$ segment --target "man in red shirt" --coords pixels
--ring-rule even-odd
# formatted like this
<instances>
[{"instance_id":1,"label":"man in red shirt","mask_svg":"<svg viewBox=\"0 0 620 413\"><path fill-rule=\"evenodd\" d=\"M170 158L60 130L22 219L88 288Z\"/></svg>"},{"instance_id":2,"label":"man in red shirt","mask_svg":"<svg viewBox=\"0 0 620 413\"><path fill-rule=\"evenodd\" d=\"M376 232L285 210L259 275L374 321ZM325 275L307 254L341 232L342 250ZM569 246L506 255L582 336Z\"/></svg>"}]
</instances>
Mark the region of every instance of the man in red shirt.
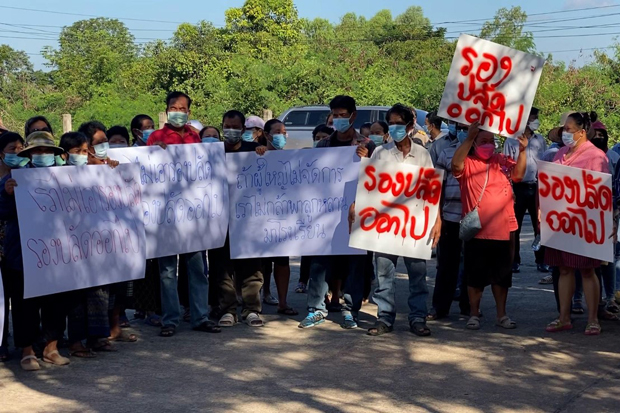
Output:
<instances>
[{"instance_id":1,"label":"man in red shirt","mask_svg":"<svg viewBox=\"0 0 620 413\"><path fill-rule=\"evenodd\" d=\"M213 321L209 320L208 299L209 282L205 272L204 261L205 251L198 251L158 258L160 270L161 298L162 312L162 327L160 335L164 337L171 337L179 324L181 316L177 280L178 257L185 261L187 269L189 288L190 322L194 330L212 333L220 333L220 329ZM191 100L189 96L181 92L172 92L166 97L168 121L162 129L153 132L148 138L147 145L158 145L165 149L167 145L201 143L200 137L187 123L190 110Z\"/></svg>"},{"instance_id":2,"label":"man in red shirt","mask_svg":"<svg viewBox=\"0 0 620 413\"><path fill-rule=\"evenodd\" d=\"M186 93L174 91L168 94L166 101L167 107L166 112L168 117L168 121L163 128L155 131L148 137L147 145L158 145L163 147L174 144L201 143L200 137L188 124L188 118L190 113L191 99Z\"/></svg>"}]
</instances>

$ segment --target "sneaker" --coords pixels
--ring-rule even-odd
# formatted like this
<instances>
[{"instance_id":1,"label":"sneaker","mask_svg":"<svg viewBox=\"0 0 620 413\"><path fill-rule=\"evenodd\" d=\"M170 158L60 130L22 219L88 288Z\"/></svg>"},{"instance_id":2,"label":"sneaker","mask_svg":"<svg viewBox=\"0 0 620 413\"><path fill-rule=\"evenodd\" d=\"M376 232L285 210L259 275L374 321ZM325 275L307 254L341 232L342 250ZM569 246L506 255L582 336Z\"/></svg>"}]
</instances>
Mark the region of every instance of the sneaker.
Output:
<instances>
[{"instance_id":1,"label":"sneaker","mask_svg":"<svg viewBox=\"0 0 620 413\"><path fill-rule=\"evenodd\" d=\"M358 327L357 322L357 321L352 315L348 314L344 317L343 323L341 325L342 328L347 329L354 329Z\"/></svg>"},{"instance_id":2,"label":"sneaker","mask_svg":"<svg viewBox=\"0 0 620 413\"><path fill-rule=\"evenodd\" d=\"M295 293L307 293L307 288L306 284L299 282L295 290Z\"/></svg>"},{"instance_id":3,"label":"sneaker","mask_svg":"<svg viewBox=\"0 0 620 413\"><path fill-rule=\"evenodd\" d=\"M538 264L537 267L538 272L544 273L548 273L550 270L549 266L545 264Z\"/></svg>"},{"instance_id":4,"label":"sneaker","mask_svg":"<svg viewBox=\"0 0 620 413\"><path fill-rule=\"evenodd\" d=\"M512 267L512 273L520 273L520 264L516 263L514 263Z\"/></svg>"},{"instance_id":5,"label":"sneaker","mask_svg":"<svg viewBox=\"0 0 620 413\"><path fill-rule=\"evenodd\" d=\"M324 323L325 317L323 313L321 312L310 312L307 317L303 320L302 320L298 326L300 328L308 328L316 326L321 324Z\"/></svg>"},{"instance_id":6,"label":"sneaker","mask_svg":"<svg viewBox=\"0 0 620 413\"><path fill-rule=\"evenodd\" d=\"M553 284L553 279L552 275L548 275L539 280L538 284L545 285Z\"/></svg>"}]
</instances>

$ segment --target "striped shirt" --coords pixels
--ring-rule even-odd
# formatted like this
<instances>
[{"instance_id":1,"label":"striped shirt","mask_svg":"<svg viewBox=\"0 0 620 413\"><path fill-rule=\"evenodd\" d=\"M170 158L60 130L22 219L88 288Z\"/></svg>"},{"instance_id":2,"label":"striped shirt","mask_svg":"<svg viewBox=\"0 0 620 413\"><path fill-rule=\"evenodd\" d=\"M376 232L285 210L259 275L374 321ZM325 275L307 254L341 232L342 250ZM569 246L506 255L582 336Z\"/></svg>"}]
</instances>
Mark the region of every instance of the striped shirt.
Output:
<instances>
[{"instance_id":1,"label":"striped shirt","mask_svg":"<svg viewBox=\"0 0 620 413\"><path fill-rule=\"evenodd\" d=\"M460 222L462 215L462 206L460 186L458 182L452 173L451 165L452 159L459 145L458 139L454 139L448 147L447 147L440 153L435 167L444 171L444 195L442 207L442 216L444 220L452 222Z\"/></svg>"}]
</instances>

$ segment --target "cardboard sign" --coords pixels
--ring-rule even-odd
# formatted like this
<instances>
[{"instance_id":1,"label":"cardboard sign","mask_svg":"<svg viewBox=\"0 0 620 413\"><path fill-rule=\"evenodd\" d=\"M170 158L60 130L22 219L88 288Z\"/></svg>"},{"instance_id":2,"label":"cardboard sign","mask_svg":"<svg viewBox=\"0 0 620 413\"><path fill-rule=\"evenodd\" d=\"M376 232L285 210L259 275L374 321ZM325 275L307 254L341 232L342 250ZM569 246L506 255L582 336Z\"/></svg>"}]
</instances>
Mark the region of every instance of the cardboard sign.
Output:
<instances>
[{"instance_id":1,"label":"cardboard sign","mask_svg":"<svg viewBox=\"0 0 620 413\"><path fill-rule=\"evenodd\" d=\"M443 178L443 170L421 167L399 163L374 160L362 159L357 189L355 208L355 222L353 223L349 246L393 255L423 259L431 259L432 241L429 234L436 222L441 197Z\"/></svg>"},{"instance_id":2,"label":"cardboard sign","mask_svg":"<svg viewBox=\"0 0 620 413\"><path fill-rule=\"evenodd\" d=\"M521 135L525 130L545 60L544 58L522 52L465 34L460 36L439 108L438 116L468 125L479 120L482 129L507 137L516 137Z\"/></svg>"},{"instance_id":3,"label":"cardboard sign","mask_svg":"<svg viewBox=\"0 0 620 413\"><path fill-rule=\"evenodd\" d=\"M360 158L355 155L355 147L268 151L262 158L253 152L227 154L230 200L230 250L232 258L358 254L367 252L349 248L348 211L355 198Z\"/></svg>"},{"instance_id":4,"label":"cardboard sign","mask_svg":"<svg viewBox=\"0 0 620 413\"><path fill-rule=\"evenodd\" d=\"M158 146L115 149L109 151L109 157L123 163L135 163L140 165L140 180L142 195L143 217L147 240L147 259L205 250L224 246L228 224L228 191L223 143L200 144L170 145L165 150Z\"/></svg>"},{"instance_id":5,"label":"cardboard sign","mask_svg":"<svg viewBox=\"0 0 620 413\"><path fill-rule=\"evenodd\" d=\"M114 169L106 165L97 166L30 168L12 170L12 176L19 183L14 192L18 215L24 270L24 298L28 298L143 278L145 273L145 234L142 218L139 176L139 167L135 165L121 165Z\"/></svg>"},{"instance_id":6,"label":"cardboard sign","mask_svg":"<svg viewBox=\"0 0 620 413\"><path fill-rule=\"evenodd\" d=\"M538 162L539 192L541 215L541 244L556 249L609 262L614 261L614 240L609 238L613 231L613 195L611 187L612 175L540 161Z\"/></svg>"}]
</instances>

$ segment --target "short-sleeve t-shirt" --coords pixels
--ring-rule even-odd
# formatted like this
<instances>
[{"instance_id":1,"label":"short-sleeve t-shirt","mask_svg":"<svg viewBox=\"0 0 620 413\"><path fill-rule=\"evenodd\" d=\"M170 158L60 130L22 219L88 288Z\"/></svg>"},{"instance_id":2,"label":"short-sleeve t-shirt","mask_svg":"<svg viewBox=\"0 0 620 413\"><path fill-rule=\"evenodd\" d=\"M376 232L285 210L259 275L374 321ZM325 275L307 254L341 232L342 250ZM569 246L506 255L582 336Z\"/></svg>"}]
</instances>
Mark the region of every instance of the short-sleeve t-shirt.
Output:
<instances>
[{"instance_id":1,"label":"short-sleeve t-shirt","mask_svg":"<svg viewBox=\"0 0 620 413\"><path fill-rule=\"evenodd\" d=\"M495 154L490 159L488 163L472 156L465 158L464 168L460 176L455 176L459 182L461 191L461 198L463 206L463 216L472 211L477 203L485 182L488 165L489 171L488 183L481 201L478 207L478 211L482 228L475 238L479 239L498 240L506 241L510 239L510 233L518 228L514 210L513 191L510 183L502 168L507 163L505 155Z\"/></svg>"},{"instance_id":2,"label":"short-sleeve t-shirt","mask_svg":"<svg viewBox=\"0 0 620 413\"><path fill-rule=\"evenodd\" d=\"M260 146L260 144L256 142L249 142L241 140L241 145L238 150L232 151L234 150L229 149L227 145L225 145L225 153L229 153L248 152L252 152L256 150L256 148Z\"/></svg>"}]
</instances>

